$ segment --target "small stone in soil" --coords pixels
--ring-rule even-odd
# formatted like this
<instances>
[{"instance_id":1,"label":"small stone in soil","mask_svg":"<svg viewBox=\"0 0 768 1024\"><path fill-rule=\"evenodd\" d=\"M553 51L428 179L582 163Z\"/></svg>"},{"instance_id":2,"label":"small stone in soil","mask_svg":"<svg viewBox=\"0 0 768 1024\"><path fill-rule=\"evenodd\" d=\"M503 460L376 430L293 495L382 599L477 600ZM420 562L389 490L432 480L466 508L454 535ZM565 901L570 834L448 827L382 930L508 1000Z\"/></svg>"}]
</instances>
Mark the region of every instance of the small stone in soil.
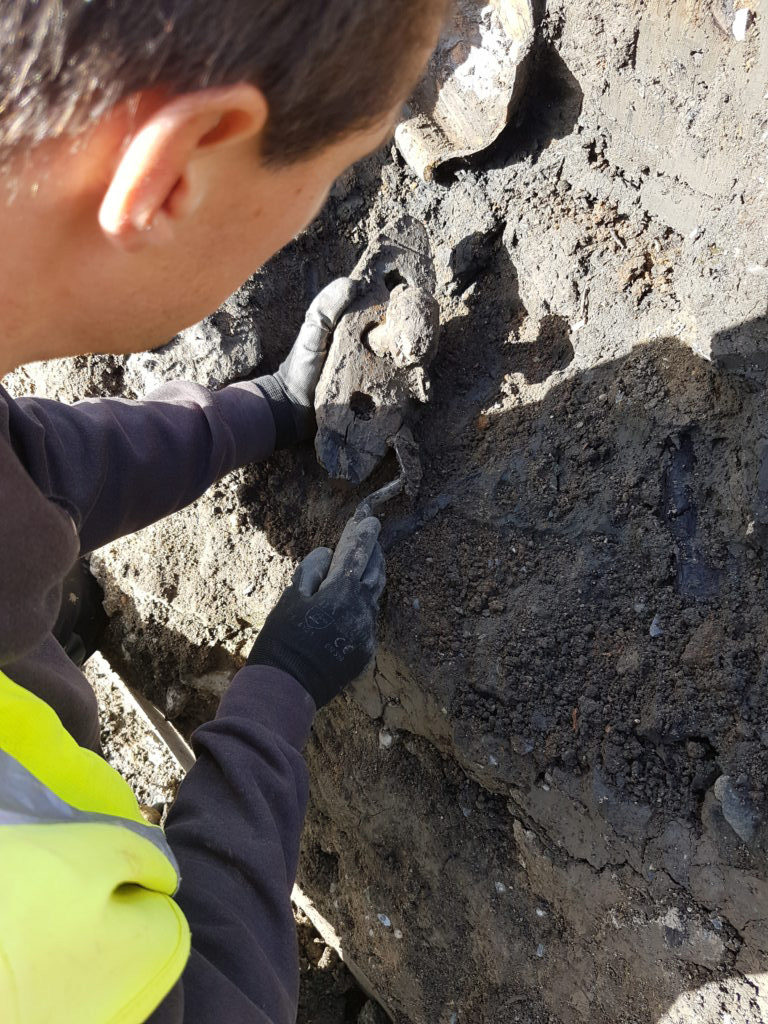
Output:
<instances>
[{"instance_id":1,"label":"small stone in soil","mask_svg":"<svg viewBox=\"0 0 768 1024\"><path fill-rule=\"evenodd\" d=\"M738 41L744 41L751 19L751 12L749 8L741 8L735 12L732 27L732 31L734 38Z\"/></svg>"}]
</instances>

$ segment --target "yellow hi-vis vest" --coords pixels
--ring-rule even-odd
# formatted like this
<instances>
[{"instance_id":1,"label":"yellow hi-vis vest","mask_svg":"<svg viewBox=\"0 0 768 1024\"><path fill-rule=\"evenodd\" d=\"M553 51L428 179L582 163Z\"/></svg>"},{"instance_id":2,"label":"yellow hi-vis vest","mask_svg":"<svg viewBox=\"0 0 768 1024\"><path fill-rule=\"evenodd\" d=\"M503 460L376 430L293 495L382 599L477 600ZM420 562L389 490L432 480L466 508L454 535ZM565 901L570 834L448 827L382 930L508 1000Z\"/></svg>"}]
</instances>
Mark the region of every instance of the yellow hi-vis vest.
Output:
<instances>
[{"instance_id":1,"label":"yellow hi-vis vest","mask_svg":"<svg viewBox=\"0 0 768 1024\"><path fill-rule=\"evenodd\" d=\"M179 884L178 868L161 829L145 823L130 787L102 758L76 744L50 707L0 673L0 1023L5 1024L140 1024L153 1012L178 979L189 955L190 937L187 921L172 897Z\"/></svg>"}]
</instances>

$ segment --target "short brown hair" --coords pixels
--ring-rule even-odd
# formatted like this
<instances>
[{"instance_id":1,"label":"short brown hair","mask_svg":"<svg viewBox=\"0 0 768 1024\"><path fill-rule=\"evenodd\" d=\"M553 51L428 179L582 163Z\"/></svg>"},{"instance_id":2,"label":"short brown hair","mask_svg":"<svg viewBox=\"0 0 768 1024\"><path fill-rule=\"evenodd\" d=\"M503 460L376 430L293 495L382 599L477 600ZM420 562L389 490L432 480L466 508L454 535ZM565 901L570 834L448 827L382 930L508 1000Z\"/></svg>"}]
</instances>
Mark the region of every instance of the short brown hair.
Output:
<instances>
[{"instance_id":1,"label":"short brown hair","mask_svg":"<svg viewBox=\"0 0 768 1024\"><path fill-rule=\"evenodd\" d=\"M447 0L0 0L0 147L31 143L80 129L126 97L152 87L164 87L174 94L246 81L259 85L271 106L265 141L265 156L289 162L374 121L396 102L416 49L428 42L427 32Z\"/></svg>"}]
</instances>

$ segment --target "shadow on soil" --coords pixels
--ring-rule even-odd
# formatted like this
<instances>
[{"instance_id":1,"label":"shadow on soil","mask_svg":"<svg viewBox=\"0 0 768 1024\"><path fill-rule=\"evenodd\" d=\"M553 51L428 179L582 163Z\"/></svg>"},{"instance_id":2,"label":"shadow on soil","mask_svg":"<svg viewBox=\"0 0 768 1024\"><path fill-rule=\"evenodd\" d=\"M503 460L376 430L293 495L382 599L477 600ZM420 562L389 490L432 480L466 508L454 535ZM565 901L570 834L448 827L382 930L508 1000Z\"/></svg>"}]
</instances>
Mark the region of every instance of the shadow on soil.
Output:
<instances>
[{"instance_id":1,"label":"shadow on soil","mask_svg":"<svg viewBox=\"0 0 768 1024\"><path fill-rule=\"evenodd\" d=\"M743 374L722 371L733 337L765 340L762 318L720 339L713 367L672 337L638 345L627 357L581 371L565 370L577 356L567 320L552 314L532 345L514 341L523 311L512 266L497 265L493 288L480 284L468 314L443 325L440 351L433 368L434 400L418 429L426 476L417 502L395 501L383 511L383 538L390 553L390 583L382 618L382 649L394 652L427 691L438 687L458 749L461 735L493 755L478 792L518 787L528 801L549 776L548 791L603 794L582 820L543 822L529 806L527 822L554 856L575 864L600 862L596 849L576 834L611 832L638 868L632 876L633 899L646 917L681 902L703 929L717 917L722 954L706 961L688 924L661 932L658 946L635 945L631 929L608 928L601 871L586 872L585 891L550 891L564 952L590 947L567 974L542 961L523 943L495 950L508 980L489 990L481 964L456 959L449 946L410 945L414 963L429 963L424 992L450 976L478 1020L509 1020L523 996L563 1012L578 989L594 1021L615 1020L617 1008L652 1024L686 991L737 973L735 966L767 971L768 960L740 912L745 879L766 879L767 694L764 685L766 550L750 524L762 501L765 417L761 387ZM319 543L333 543L361 496L395 474L388 464L356 492L329 483L309 448L254 467L240 497L254 529L264 529L275 549L299 558ZM128 680L163 708L182 668L219 673L237 667L224 652L187 650L185 638L174 633L137 660L122 657L120 619L112 623L109 655ZM464 849L462 834L444 834L444 857L470 863L475 847L493 850L493 868L517 879L528 910L540 896L530 878L520 875L513 819L500 814L489 832L480 813L467 826L475 840ZM436 929L449 910L457 938L468 944L480 912L444 875L427 885L428 901L415 911ZM751 807L757 818L748 843L733 828L738 815L714 799L711 783L722 774L733 780L734 803ZM214 712L215 698L195 691L173 717L186 733ZM451 815L462 795L454 761L429 813ZM415 838L408 871L421 871ZM610 992L597 984L610 975Z\"/></svg>"},{"instance_id":2,"label":"shadow on soil","mask_svg":"<svg viewBox=\"0 0 768 1024\"><path fill-rule=\"evenodd\" d=\"M736 325L715 335L712 341L711 357L714 362L721 370L739 372L754 376L756 380L762 381L768 368L768 312L763 316L754 318Z\"/></svg>"},{"instance_id":3,"label":"shadow on soil","mask_svg":"<svg viewBox=\"0 0 768 1024\"><path fill-rule=\"evenodd\" d=\"M564 138L572 132L580 116L583 100L583 93L579 83L553 45L542 42L530 58L528 83L521 108L493 146L481 157L478 165L486 169L500 168L530 157L534 165L541 154L553 140Z\"/></svg>"}]
</instances>

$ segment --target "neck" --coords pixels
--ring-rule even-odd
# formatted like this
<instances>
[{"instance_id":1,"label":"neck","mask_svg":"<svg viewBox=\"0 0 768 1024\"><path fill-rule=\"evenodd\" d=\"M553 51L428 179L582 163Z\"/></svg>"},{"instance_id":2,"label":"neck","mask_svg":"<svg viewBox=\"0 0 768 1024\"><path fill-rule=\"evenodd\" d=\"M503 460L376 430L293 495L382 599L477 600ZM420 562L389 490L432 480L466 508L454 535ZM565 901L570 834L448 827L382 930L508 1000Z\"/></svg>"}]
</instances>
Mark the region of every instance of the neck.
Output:
<instances>
[{"instance_id":1,"label":"neck","mask_svg":"<svg viewBox=\"0 0 768 1024\"><path fill-rule=\"evenodd\" d=\"M44 183L36 173L38 161L31 153L11 160L0 169L0 236L4 243L0 249L0 301L3 311L3 334L0 340L0 374L5 374L22 363L40 358L43 338L50 333L55 295L46 300L46 284L54 255L51 246L51 232L46 230L48 206Z\"/></svg>"},{"instance_id":2,"label":"neck","mask_svg":"<svg viewBox=\"0 0 768 1024\"><path fill-rule=\"evenodd\" d=\"M142 280L133 280L131 256L116 249L105 238L99 224L99 211L123 150L145 113L130 99L77 136L49 140L27 150L0 154L0 304L4 321L0 337L0 376L25 363L99 351L127 351L164 343L175 331L167 332L163 324L147 330L138 321L133 303L142 300ZM154 96L147 100L150 111L161 101Z\"/></svg>"},{"instance_id":3,"label":"neck","mask_svg":"<svg viewBox=\"0 0 768 1024\"><path fill-rule=\"evenodd\" d=\"M78 195L79 177L78 157L69 140L44 145L13 155L0 165L0 306L3 312L3 331L0 340L0 377L24 363L71 354L79 341L71 284L72 277L77 271L77 239L83 236L79 220L85 198Z\"/></svg>"}]
</instances>

